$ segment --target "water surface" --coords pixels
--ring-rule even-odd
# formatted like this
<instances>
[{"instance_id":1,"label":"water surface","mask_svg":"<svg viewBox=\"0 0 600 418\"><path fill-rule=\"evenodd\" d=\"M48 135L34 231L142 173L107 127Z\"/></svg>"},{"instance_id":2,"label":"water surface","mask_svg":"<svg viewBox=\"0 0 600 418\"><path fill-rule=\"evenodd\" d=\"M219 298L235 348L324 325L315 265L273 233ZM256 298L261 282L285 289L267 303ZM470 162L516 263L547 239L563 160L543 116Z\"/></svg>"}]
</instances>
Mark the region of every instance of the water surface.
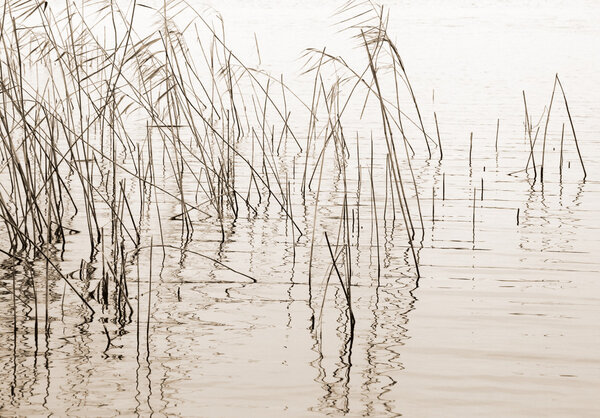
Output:
<instances>
[{"instance_id":1,"label":"water surface","mask_svg":"<svg viewBox=\"0 0 600 418\"><path fill-rule=\"evenodd\" d=\"M390 25L417 95L428 133L435 135L434 110L438 116L445 157L428 159L422 152L412 160L425 224L414 240L422 277L417 278L399 211L394 221L385 194L386 174L375 176L381 276L376 276L378 258L369 177L369 134L360 136L362 186L360 197L354 195L352 240L353 278L352 299L356 325L352 336L342 287L332 284L324 295L323 279L331 263L323 230L337 238L342 180L326 173L317 214L316 256L313 265L314 295L307 292L310 233L299 238L274 200L261 201L256 212L225 223L225 241L215 219L195 219L193 240L183 244L180 222L167 220L180 212L180 206L166 199L159 201L164 242L184 249L154 250L151 299L149 295L149 250L144 251L139 282L132 264L131 303L137 306L137 287L141 288L139 326L136 312L131 322L121 326L100 309L92 319L58 278L52 278L49 333L40 332L36 350L26 276L5 257L0 268L0 359L1 369L0 412L4 415L110 416L114 415L251 416L313 415L386 416L599 416L597 393L600 386L600 272L599 174L600 94L599 5L591 1L428 2L389 1ZM214 4L223 15L230 45L247 62L284 78L300 97L310 102L313 78L301 75L303 47L324 48L358 61L364 54L345 32L337 33L333 7L323 2L272 2L260 1ZM565 138L565 161L562 177L557 168L562 123L569 124L563 103L557 100L549 132L547 166L544 184L523 172L530 150L524 134L523 89L535 124L549 101L556 72L561 76L589 177L584 181L572 137ZM298 198L304 163L290 142L278 160ZM72 272L88 257L85 234L69 236L60 269ZM300 198L292 199L292 210L301 230L312 230L315 190L313 186L306 205ZM348 132L378 123L376 112L349 123ZM376 140L373 165L383 174L385 148ZM194 254L203 253L253 277L255 282ZM358 190L355 161L349 167L350 190ZM159 239L157 220L149 220L143 230ZM307 118L295 130L305 142ZM36 266L39 285L43 282L44 262ZM73 227L86 231L85 221L75 219ZM196 190L194 178L186 178L185 188ZM469 167L469 135L473 133L472 161ZM312 331L311 318L317 316L323 323ZM357 139L350 133L348 141L354 153ZM500 123L498 151L495 146L497 119ZM161 184L174 188L174 179L166 177ZM260 62L256 51L254 33L260 44ZM105 328L113 340L108 348ZM240 178L250 177L240 166ZM157 145L157 162L163 156ZM148 299L150 320L147 336Z\"/></svg>"}]
</instances>

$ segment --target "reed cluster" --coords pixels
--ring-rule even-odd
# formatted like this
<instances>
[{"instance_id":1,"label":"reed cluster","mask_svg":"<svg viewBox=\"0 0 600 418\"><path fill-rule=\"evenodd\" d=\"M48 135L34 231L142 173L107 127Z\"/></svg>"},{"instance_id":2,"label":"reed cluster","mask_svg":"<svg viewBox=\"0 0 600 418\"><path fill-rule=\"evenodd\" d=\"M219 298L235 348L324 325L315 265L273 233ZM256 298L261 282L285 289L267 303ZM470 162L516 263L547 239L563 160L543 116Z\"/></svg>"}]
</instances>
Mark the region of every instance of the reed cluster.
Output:
<instances>
[{"instance_id":1,"label":"reed cluster","mask_svg":"<svg viewBox=\"0 0 600 418\"><path fill-rule=\"evenodd\" d=\"M366 245L376 250L376 279L382 278L380 223L398 220L410 258L410 270L419 278L419 263L415 242L425 231L419 188L411 163L415 159L444 158L436 113L436 139L426 132L422 114L401 55L388 30L389 16L384 8L370 2L350 1L336 11L338 23L362 52L362 61L352 64L323 47L306 49L304 76L312 81L312 97L301 98L279 77L245 64L227 44L223 22L213 10L196 8L186 1L164 1L156 8L143 3L100 0L77 3L66 0L62 6L39 0L6 0L0 14L0 222L0 251L27 276L39 277L38 264L43 262L47 311L49 281L63 280L90 313L110 309L119 324L128 324L140 306L139 273L140 258L151 259L154 248L163 254L170 249L185 251L185 243L202 239L203 224L218 224L222 242L226 240L225 226L259 213L266 201L274 204L285 219L296 264L296 246L305 244L308 254L302 265L306 265L307 301L314 313L310 327L318 330L329 286L335 283L343 290L350 325L353 330L352 287L356 284L351 253L361 247L361 224L368 215L370 236ZM75 241L87 245L77 270L64 273L61 260L74 235L86 237ZM338 211L336 231L324 229L320 218L324 199ZM254 277L207 254L188 252L259 284L261 277ZM163 222L179 222L181 233L178 242L169 241L163 234ZM37 328L38 291L35 279L30 281ZM364 115L377 115L376 121L360 128ZM375 165L374 153L384 153L385 167ZM160 215L166 201L178 208L172 213ZM317 271L325 277L321 283L314 281ZM137 295L130 291L131 282L137 283ZM313 301L318 286L321 303ZM148 303L153 278L150 268ZM327 187L333 178L340 188Z\"/></svg>"}]
</instances>

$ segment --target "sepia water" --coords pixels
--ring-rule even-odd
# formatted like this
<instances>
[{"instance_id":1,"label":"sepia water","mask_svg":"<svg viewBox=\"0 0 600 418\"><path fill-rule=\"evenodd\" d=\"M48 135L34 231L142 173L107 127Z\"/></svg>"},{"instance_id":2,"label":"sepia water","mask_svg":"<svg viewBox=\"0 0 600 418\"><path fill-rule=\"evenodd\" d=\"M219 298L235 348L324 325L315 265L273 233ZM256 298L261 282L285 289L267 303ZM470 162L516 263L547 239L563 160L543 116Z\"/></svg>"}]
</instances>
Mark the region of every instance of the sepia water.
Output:
<instances>
[{"instance_id":1,"label":"sepia water","mask_svg":"<svg viewBox=\"0 0 600 418\"><path fill-rule=\"evenodd\" d=\"M308 277L310 234L297 237L275 201L262 202L257 213L226 223L225 240L215 219L196 220L194 238L181 249L181 222L168 220L181 211L179 205L165 200L160 205L162 224L155 220L144 228L176 248L154 249L150 292L148 250L141 265L141 280L129 282L134 307L139 285L141 318L121 327L100 311L91 319L59 277L51 282L50 333L40 332L36 350L31 306L23 302L25 277L13 274L5 255L0 270L0 416L310 416L317 415L442 417L454 416L562 416L594 417L600 415L600 169L600 4L594 1L425 1L386 1L390 17L389 32L394 35L418 99L428 133L436 138L433 111L437 114L444 156L412 158L425 228L414 238L422 277L417 279L401 218L384 217L386 176L374 177L379 224L381 277L377 278L377 258L369 182L370 138L361 136L362 198L353 215L354 263L352 301L356 324L352 337L342 287L332 284L324 297L322 284L331 260L322 230L336 238L341 210L336 194L343 188L339 178L325 177L318 211L313 280L317 283L309 306ZM313 79L301 74L303 48L313 47L353 57L363 53L335 24L333 3L313 1L232 0L212 5L223 14L229 45L246 61L285 79L303 100L310 103ZM549 102L556 72L563 83L588 176L584 181L562 95L556 100L549 129L544 183L524 172L530 146L524 134L523 90L535 125ZM84 234L69 236L61 267L65 273L76 270L89 255ZM299 191L304 164L291 145L280 159L289 169L290 188ZM295 199L292 210L302 231L313 225L314 206ZM565 124L563 172L558 173L561 124ZM202 253L254 278L255 282L197 255ZM374 167L385 166L384 145L374 148ZM303 139L308 121L304 118L295 129ZM311 316L323 322L311 331ZM472 160L469 166L469 139L472 132ZM185 187L197 189L191 177ZM18 284L13 304L13 279ZM86 232L84 220L77 227Z\"/></svg>"}]
</instances>

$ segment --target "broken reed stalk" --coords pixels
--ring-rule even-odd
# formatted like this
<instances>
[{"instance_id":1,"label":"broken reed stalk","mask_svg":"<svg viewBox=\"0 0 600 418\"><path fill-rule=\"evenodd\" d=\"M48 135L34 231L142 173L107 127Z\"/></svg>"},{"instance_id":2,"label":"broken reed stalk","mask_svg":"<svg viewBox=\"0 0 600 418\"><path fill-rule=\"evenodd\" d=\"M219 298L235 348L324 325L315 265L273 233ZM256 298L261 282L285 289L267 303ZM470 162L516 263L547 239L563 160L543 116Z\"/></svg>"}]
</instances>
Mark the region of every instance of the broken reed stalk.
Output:
<instances>
[{"instance_id":1,"label":"broken reed stalk","mask_svg":"<svg viewBox=\"0 0 600 418\"><path fill-rule=\"evenodd\" d=\"M564 131L565 125L563 122L561 132L560 151L559 169L559 173L560 179L562 181L563 161L563 151L564 135Z\"/></svg>"},{"instance_id":2,"label":"broken reed stalk","mask_svg":"<svg viewBox=\"0 0 600 418\"><path fill-rule=\"evenodd\" d=\"M446 183L445 181L445 172L443 173L442 186L442 200L446 201L445 200Z\"/></svg>"},{"instance_id":3,"label":"broken reed stalk","mask_svg":"<svg viewBox=\"0 0 600 418\"><path fill-rule=\"evenodd\" d=\"M481 181L481 187L480 196L480 200L483 201L484 191L484 181L482 176Z\"/></svg>"},{"instance_id":4,"label":"broken reed stalk","mask_svg":"<svg viewBox=\"0 0 600 418\"><path fill-rule=\"evenodd\" d=\"M566 110L573 135L574 140L576 148L581 165L583 172L583 180L585 181L587 174L578 142L572 118L568 104L567 100L566 95L561 82L557 73L556 75L556 81L557 81L562 93Z\"/></svg>"},{"instance_id":5,"label":"broken reed stalk","mask_svg":"<svg viewBox=\"0 0 600 418\"><path fill-rule=\"evenodd\" d=\"M522 92L525 112L525 127L526 135L529 140L530 150L528 161L532 162L534 173L534 177L533 181L535 184L537 177L537 168L535 163L534 144L531 133L532 129L528 111L525 93L524 89ZM528 165L526 165L527 170Z\"/></svg>"},{"instance_id":6,"label":"broken reed stalk","mask_svg":"<svg viewBox=\"0 0 600 418\"><path fill-rule=\"evenodd\" d=\"M370 170L369 170L371 190L371 199L372 219L374 220L375 226L372 230L374 229L376 237L377 261L377 277L379 278L381 274L380 246L379 237L379 229L377 207L376 202L375 189L373 177L373 141L371 136L371 141Z\"/></svg>"},{"instance_id":7,"label":"broken reed stalk","mask_svg":"<svg viewBox=\"0 0 600 418\"><path fill-rule=\"evenodd\" d=\"M469 148L469 167L473 166L472 165L472 157L473 139L473 132L470 133Z\"/></svg>"},{"instance_id":8,"label":"broken reed stalk","mask_svg":"<svg viewBox=\"0 0 600 418\"><path fill-rule=\"evenodd\" d=\"M476 197L477 193L476 192L476 188L474 188L473 191L473 201L472 206L473 204L472 211L472 242L474 248L475 242L475 232L476 212Z\"/></svg>"},{"instance_id":9,"label":"broken reed stalk","mask_svg":"<svg viewBox=\"0 0 600 418\"><path fill-rule=\"evenodd\" d=\"M545 155L546 141L549 122L551 112L554 99L555 91L556 89L557 79L555 76L554 84L548 108L545 126L544 129L543 138L542 155L542 159L540 171L540 179L543 184L544 178L544 169Z\"/></svg>"},{"instance_id":10,"label":"broken reed stalk","mask_svg":"<svg viewBox=\"0 0 600 418\"><path fill-rule=\"evenodd\" d=\"M440 150L440 157L439 161L442 161L443 157L443 151L441 139L439 129L437 115L435 111L434 113L434 117L436 128L437 137Z\"/></svg>"},{"instance_id":11,"label":"broken reed stalk","mask_svg":"<svg viewBox=\"0 0 600 418\"><path fill-rule=\"evenodd\" d=\"M541 180L543 181L544 160L546 139L550 116L554 99L557 84L560 87L573 136L576 148L583 172L583 180L585 181L587 174L581 153L569 107L564 89L557 73L555 76L553 88L549 105L544 129L542 158L541 175ZM563 130L561 136L561 159L560 170L562 176L562 146L564 134L564 123L563 126Z\"/></svg>"}]
</instances>

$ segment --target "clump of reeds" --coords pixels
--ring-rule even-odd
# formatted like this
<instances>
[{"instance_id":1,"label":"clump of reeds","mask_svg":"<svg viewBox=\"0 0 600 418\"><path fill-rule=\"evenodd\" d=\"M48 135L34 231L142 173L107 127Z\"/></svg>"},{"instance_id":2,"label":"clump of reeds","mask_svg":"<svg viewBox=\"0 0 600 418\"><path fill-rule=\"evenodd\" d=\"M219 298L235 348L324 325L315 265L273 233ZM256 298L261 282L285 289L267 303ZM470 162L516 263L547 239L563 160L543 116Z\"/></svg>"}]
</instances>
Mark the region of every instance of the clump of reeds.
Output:
<instances>
[{"instance_id":1,"label":"clump of reeds","mask_svg":"<svg viewBox=\"0 0 600 418\"><path fill-rule=\"evenodd\" d=\"M140 308L139 273L131 274L148 245L160 248L165 259L166 251L182 249L192 238L201 239L203 221L220 224L222 241L226 240L225 225L259 211L259 205L273 200L291 227L293 247L303 234L311 238L307 277L311 305L317 241L327 241L328 277L334 272L345 294L352 330L355 322L352 306L353 269L350 251L360 245L361 189L366 185L370 202L372 227L369 246L377 248L377 278L383 276L379 250L381 218L400 216L416 277L420 275L415 238L425 230L418 189L411 163L417 148L429 159L438 147L440 158L444 157L436 119L437 142L428 135L401 53L387 32L388 17L383 8L370 3L350 2L338 11L364 53L362 65L356 68L324 49L308 49L306 73L313 79L312 97L305 103L282 80L244 64L226 44L224 28L216 29L209 10L196 10L189 2L165 2L157 9L133 0L126 9L109 0L79 6L65 0L64 9L49 3L7 0L0 12L0 156L0 217L4 234L2 254L25 265L44 259L46 271L46 291L51 280L62 279L91 313L110 310L121 327L129 323ZM334 201L342 208L336 244L320 226L319 207L325 192L331 201L325 182L335 178L343 183L342 192ZM369 136L356 132L355 154L347 134L357 110L378 115L378 130L369 132L371 142L370 161L360 161L360 144ZM65 251L72 236L85 235L88 247L77 271L64 275L58 245ZM384 188L380 190L372 149L385 150ZM300 226L292 214L294 204L313 208L311 224ZM162 222L179 222L182 242L166 242ZM299 173L278 156L292 148L304 165ZM301 136L291 128L293 118L308 118L307 130ZM153 31L138 31L140 15L154 17ZM161 200L177 204L177 213L161 216ZM221 263L206 254L195 254L256 282L255 278ZM411 140L407 125L423 139L422 143ZM130 293L131 280L137 281L137 296ZM369 181L362 183L362 168L368 169ZM385 195L384 213L376 201ZM302 110L293 114L291 100ZM108 349L112 338L107 329Z\"/></svg>"},{"instance_id":2,"label":"clump of reeds","mask_svg":"<svg viewBox=\"0 0 600 418\"><path fill-rule=\"evenodd\" d=\"M531 168L533 171L533 183L535 184L539 173L540 181L543 186L547 165L547 158L546 153L550 120L551 115L556 96L557 86L560 90L563 101L564 107L571 131L578 159L580 163L583 174L583 181L585 181L587 174L574 124L566 95L558 74L554 76L554 82L549 104L545 107L543 112L535 126L528 110L525 92L523 91L523 98L525 110L525 134L529 147L529 153L525 169L525 173ZM563 163L564 157L563 153L564 149L564 122L562 128L560 144L559 161L559 177L562 182ZM541 161L539 165L536 165L536 146L542 123L545 115L545 120L543 131L541 149ZM499 119L498 121L497 133L499 129ZM535 128L535 134L532 133ZM496 135L496 144L497 142L497 134Z\"/></svg>"}]
</instances>

